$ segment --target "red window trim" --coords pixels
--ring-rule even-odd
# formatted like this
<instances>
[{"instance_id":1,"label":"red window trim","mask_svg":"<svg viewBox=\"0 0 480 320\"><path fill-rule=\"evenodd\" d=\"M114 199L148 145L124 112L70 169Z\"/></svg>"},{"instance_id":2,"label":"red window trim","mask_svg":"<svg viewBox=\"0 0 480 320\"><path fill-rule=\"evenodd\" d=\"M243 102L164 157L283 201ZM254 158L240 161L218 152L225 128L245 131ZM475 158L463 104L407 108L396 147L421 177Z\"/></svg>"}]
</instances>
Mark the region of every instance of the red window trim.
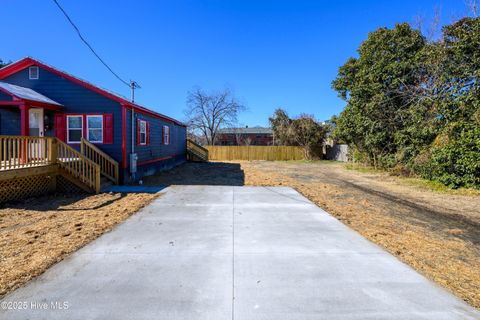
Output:
<instances>
[{"instance_id":1,"label":"red window trim","mask_svg":"<svg viewBox=\"0 0 480 320\"><path fill-rule=\"evenodd\" d=\"M127 108L126 106L122 104L122 165L123 169L127 169L127 135L126 125L127 117Z\"/></svg>"},{"instance_id":2,"label":"red window trim","mask_svg":"<svg viewBox=\"0 0 480 320\"><path fill-rule=\"evenodd\" d=\"M165 125L163 126L162 135L162 143L165 145L170 145L171 137L170 139L171 133L171 131L169 126ZM166 139L164 138L168 138L167 141L165 141ZM167 136L167 132L168 130L168 134Z\"/></svg>"},{"instance_id":3,"label":"red window trim","mask_svg":"<svg viewBox=\"0 0 480 320\"><path fill-rule=\"evenodd\" d=\"M137 145L140 146L148 146L150 143L150 134L149 129L150 123L148 120L142 119L137 119ZM141 140L141 133L140 131L141 127L140 123L143 122L145 123L145 143L142 143Z\"/></svg>"}]
</instances>

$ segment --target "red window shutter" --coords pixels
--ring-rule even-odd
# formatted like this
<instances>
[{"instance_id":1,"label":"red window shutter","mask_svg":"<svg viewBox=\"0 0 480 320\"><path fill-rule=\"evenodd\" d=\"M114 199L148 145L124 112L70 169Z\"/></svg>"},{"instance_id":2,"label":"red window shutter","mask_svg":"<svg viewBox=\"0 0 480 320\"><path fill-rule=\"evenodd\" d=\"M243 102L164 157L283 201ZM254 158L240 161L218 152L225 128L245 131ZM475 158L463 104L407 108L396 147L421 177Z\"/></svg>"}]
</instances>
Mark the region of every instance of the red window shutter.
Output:
<instances>
[{"instance_id":1,"label":"red window shutter","mask_svg":"<svg viewBox=\"0 0 480 320\"><path fill-rule=\"evenodd\" d=\"M113 126L113 114L104 114L103 117L103 143L106 144L112 144L113 142L113 135L114 131Z\"/></svg>"},{"instance_id":2,"label":"red window shutter","mask_svg":"<svg viewBox=\"0 0 480 320\"><path fill-rule=\"evenodd\" d=\"M136 145L140 145L141 141L140 132L140 121L141 120L137 119L136 124L136 134L137 138Z\"/></svg>"},{"instance_id":3,"label":"red window shutter","mask_svg":"<svg viewBox=\"0 0 480 320\"><path fill-rule=\"evenodd\" d=\"M147 120L146 125L146 144L149 145L150 143L150 124Z\"/></svg>"},{"instance_id":4,"label":"red window shutter","mask_svg":"<svg viewBox=\"0 0 480 320\"><path fill-rule=\"evenodd\" d=\"M82 131L83 137L86 140L88 140L87 137L87 133L88 127L86 114L84 114L82 115L83 119L82 121L83 127Z\"/></svg>"},{"instance_id":5,"label":"red window shutter","mask_svg":"<svg viewBox=\"0 0 480 320\"><path fill-rule=\"evenodd\" d=\"M58 139L65 142L66 140L66 129L67 131L66 124L66 118L64 114L55 114L54 122L55 130L54 128L55 135Z\"/></svg>"}]
</instances>

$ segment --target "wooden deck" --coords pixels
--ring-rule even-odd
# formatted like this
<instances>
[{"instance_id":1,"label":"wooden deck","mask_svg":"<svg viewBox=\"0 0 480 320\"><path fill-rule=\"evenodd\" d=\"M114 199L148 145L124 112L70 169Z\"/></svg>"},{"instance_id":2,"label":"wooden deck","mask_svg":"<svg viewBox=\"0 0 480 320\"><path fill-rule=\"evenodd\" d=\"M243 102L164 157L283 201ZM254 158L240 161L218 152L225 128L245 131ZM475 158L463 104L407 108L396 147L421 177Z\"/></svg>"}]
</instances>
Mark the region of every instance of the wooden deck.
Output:
<instances>
[{"instance_id":1,"label":"wooden deck","mask_svg":"<svg viewBox=\"0 0 480 320\"><path fill-rule=\"evenodd\" d=\"M55 178L60 175L67 180L86 191L98 193L100 189L101 174L118 184L119 180L119 167L118 163L100 150L86 141L82 141L81 151L77 151L58 139L53 137L0 136L0 202L6 201L10 199L17 199L44 192L50 191L56 187Z\"/></svg>"}]
</instances>

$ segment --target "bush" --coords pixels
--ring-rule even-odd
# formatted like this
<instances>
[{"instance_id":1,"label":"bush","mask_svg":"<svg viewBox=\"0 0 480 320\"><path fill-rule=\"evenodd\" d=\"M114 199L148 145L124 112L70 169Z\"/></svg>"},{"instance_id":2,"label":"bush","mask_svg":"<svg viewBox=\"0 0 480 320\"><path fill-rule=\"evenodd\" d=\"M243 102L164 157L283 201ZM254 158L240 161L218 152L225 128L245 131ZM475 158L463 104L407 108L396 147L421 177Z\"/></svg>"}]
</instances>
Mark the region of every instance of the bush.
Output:
<instances>
[{"instance_id":1,"label":"bush","mask_svg":"<svg viewBox=\"0 0 480 320\"><path fill-rule=\"evenodd\" d=\"M480 188L480 125L469 123L457 123L451 129L448 141L442 146L433 146L428 159L424 159L424 163L418 163L417 170L423 177L438 181L452 188L467 187Z\"/></svg>"},{"instance_id":2,"label":"bush","mask_svg":"<svg viewBox=\"0 0 480 320\"><path fill-rule=\"evenodd\" d=\"M413 174L442 183L452 188L465 187L480 188L480 50L480 17L466 17L443 28L441 39L434 41L427 40L419 31L405 23L396 25L393 29L381 28L371 33L358 49L358 57L349 59L340 68L332 86L347 103L345 108L338 117L332 117L334 128L333 137L342 139L351 146L355 146L354 159L378 168L387 169L396 174L406 175Z\"/></svg>"}]
</instances>

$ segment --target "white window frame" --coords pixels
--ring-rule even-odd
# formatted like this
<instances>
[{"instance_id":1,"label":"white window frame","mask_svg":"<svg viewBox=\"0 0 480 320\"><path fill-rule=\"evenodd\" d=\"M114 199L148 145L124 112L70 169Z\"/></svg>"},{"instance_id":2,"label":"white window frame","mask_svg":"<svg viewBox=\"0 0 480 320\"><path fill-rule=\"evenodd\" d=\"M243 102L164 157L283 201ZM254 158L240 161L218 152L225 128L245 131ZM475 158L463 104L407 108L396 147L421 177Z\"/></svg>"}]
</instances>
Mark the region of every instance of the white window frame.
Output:
<instances>
[{"instance_id":1,"label":"white window frame","mask_svg":"<svg viewBox=\"0 0 480 320\"><path fill-rule=\"evenodd\" d=\"M92 143L103 143L104 129L103 119L103 115L86 115L86 124L87 136L87 140ZM101 118L101 127L99 128L90 128L93 130L101 130L101 140L97 141L91 141L90 138L90 133L89 122L89 118L96 118L94 117Z\"/></svg>"},{"instance_id":2,"label":"white window frame","mask_svg":"<svg viewBox=\"0 0 480 320\"><path fill-rule=\"evenodd\" d=\"M66 116L67 124L66 122L67 136L67 143L72 144L77 144L81 143L81 138L80 141L71 141L70 138L70 133L69 118L75 118L73 117L80 118L81 120L81 128L72 128L72 130L81 130L81 136L82 138L84 133L83 130L84 125L83 120L83 115L68 115Z\"/></svg>"},{"instance_id":3,"label":"white window frame","mask_svg":"<svg viewBox=\"0 0 480 320\"><path fill-rule=\"evenodd\" d=\"M164 145L169 145L170 143L170 127L165 125L164 127L163 125L163 141Z\"/></svg>"},{"instance_id":4,"label":"white window frame","mask_svg":"<svg viewBox=\"0 0 480 320\"><path fill-rule=\"evenodd\" d=\"M147 121L143 120L139 120L139 133L140 139L139 144L142 145L147 145ZM142 133L144 133L145 140L143 143L142 140ZM144 124L143 129L144 127L144 132L142 132L142 123Z\"/></svg>"},{"instance_id":5,"label":"white window frame","mask_svg":"<svg viewBox=\"0 0 480 320\"><path fill-rule=\"evenodd\" d=\"M29 69L29 79L32 80L38 80L39 78L39 67L37 66L30 66ZM32 70L33 70L36 69L36 77L32 77Z\"/></svg>"}]
</instances>

